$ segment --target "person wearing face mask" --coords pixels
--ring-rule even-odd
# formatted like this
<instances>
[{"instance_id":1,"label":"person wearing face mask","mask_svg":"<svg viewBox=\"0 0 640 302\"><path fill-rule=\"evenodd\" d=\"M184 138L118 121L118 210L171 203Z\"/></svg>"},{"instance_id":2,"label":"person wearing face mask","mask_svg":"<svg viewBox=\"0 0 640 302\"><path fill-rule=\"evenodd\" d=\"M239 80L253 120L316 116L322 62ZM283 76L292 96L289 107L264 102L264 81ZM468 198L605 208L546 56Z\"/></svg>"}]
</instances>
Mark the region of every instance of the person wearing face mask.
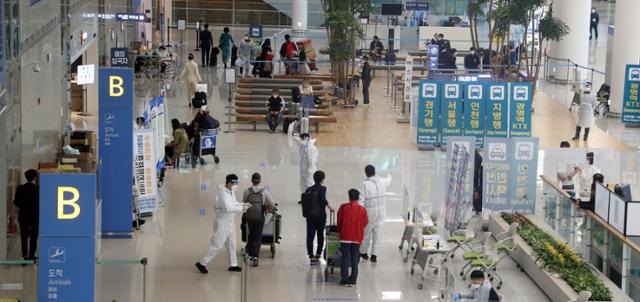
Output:
<instances>
[{"instance_id":1,"label":"person wearing face mask","mask_svg":"<svg viewBox=\"0 0 640 302\"><path fill-rule=\"evenodd\" d=\"M577 175L579 175L578 181L579 187L579 198L589 198L591 193L590 191L591 185L593 181L593 176L598 173L601 173L601 169L594 165L594 153L589 151L586 155L586 160L584 164L580 165L576 165L573 171L569 176L569 178L573 178Z\"/></svg>"},{"instance_id":2,"label":"person wearing face mask","mask_svg":"<svg viewBox=\"0 0 640 302\"><path fill-rule=\"evenodd\" d=\"M598 37L598 31L599 15L596 11L595 7L592 7L590 19L590 35L589 40L593 39L592 38L592 34L595 30L595 38L597 41Z\"/></svg>"},{"instance_id":3,"label":"person wearing face mask","mask_svg":"<svg viewBox=\"0 0 640 302\"><path fill-rule=\"evenodd\" d=\"M226 176L225 185L219 187L214 207L216 214L216 218L214 224L214 233L210 241L210 246L205 256L194 264L199 272L204 274L208 273L206 266L218 253L226 243L230 265L227 271L234 272L240 272L242 268L238 266L236 254L235 215L237 213L246 211L251 205L247 203L240 203L236 200L235 193L240 179L234 174L230 174Z\"/></svg>"},{"instance_id":4,"label":"person wearing face mask","mask_svg":"<svg viewBox=\"0 0 640 302\"><path fill-rule=\"evenodd\" d=\"M465 56L464 59L464 63L465 69L471 70L475 70L479 69L480 65L480 57L476 52L475 46L470 48L470 53ZM477 71L472 71L475 72Z\"/></svg>"},{"instance_id":5,"label":"person wearing face mask","mask_svg":"<svg viewBox=\"0 0 640 302\"><path fill-rule=\"evenodd\" d=\"M360 257L364 260L369 260L368 252L371 251L371 256L370 261L374 263L377 262L377 252L380 241L380 237L386 214L386 206L385 201L386 187L388 187L391 181L390 175L386 178L382 178L375 175L375 167L372 165L366 165L365 170L366 178L362 185L361 194L359 197L359 203L363 205L367 211L368 217L368 223L365 230L364 239L360 248Z\"/></svg>"},{"instance_id":6,"label":"person wearing face mask","mask_svg":"<svg viewBox=\"0 0 640 302\"><path fill-rule=\"evenodd\" d=\"M240 73L242 77L247 77L251 71L250 68L251 64L251 59L253 57L255 50L255 46L251 41L248 33L241 42L239 46L238 57L237 65L240 67Z\"/></svg>"},{"instance_id":7,"label":"person wearing face mask","mask_svg":"<svg viewBox=\"0 0 640 302\"><path fill-rule=\"evenodd\" d=\"M283 98L279 94L279 88L272 88L272 95L267 101L267 114L266 119L270 129L271 133L274 133L281 120L282 114L285 107L285 102Z\"/></svg>"},{"instance_id":8,"label":"person wearing face mask","mask_svg":"<svg viewBox=\"0 0 640 302\"><path fill-rule=\"evenodd\" d=\"M580 98L580 103L578 111L578 116L576 128L575 135L571 140L578 140L580 136L581 129L584 128L584 135L583 140L587 141L590 130L595 124L594 105L595 107L595 97L591 93L591 86L588 82L582 90L582 94Z\"/></svg>"},{"instance_id":9,"label":"person wearing face mask","mask_svg":"<svg viewBox=\"0 0 640 302\"><path fill-rule=\"evenodd\" d=\"M315 139L311 139L310 135L308 133L304 133L300 135L299 141L300 145L299 150L300 174L300 189L303 194L308 188L314 184L313 179L313 175L317 169L316 164L318 156L318 151L315 145Z\"/></svg>"},{"instance_id":10,"label":"person wearing face mask","mask_svg":"<svg viewBox=\"0 0 640 302\"><path fill-rule=\"evenodd\" d=\"M578 204L581 209L585 209L593 211L595 210L595 201L596 187L598 183L600 184L604 184L604 175L600 173L595 173L592 178L592 183L590 189L590 196L588 200L586 201L581 200L583 199L578 200Z\"/></svg>"},{"instance_id":11,"label":"person wearing face mask","mask_svg":"<svg viewBox=\"0 0 640 302\"><path fill-rule=\"evenodd\" d=\"M456 302L489 302L500 301L500 298L493 288L491 282L485 279L485 276L483 272L479 270L475 270L470 273L471 285L471 292L468 294L462 294L458 293L454 294L453 299Z\"/></svg>"}]
</instances>

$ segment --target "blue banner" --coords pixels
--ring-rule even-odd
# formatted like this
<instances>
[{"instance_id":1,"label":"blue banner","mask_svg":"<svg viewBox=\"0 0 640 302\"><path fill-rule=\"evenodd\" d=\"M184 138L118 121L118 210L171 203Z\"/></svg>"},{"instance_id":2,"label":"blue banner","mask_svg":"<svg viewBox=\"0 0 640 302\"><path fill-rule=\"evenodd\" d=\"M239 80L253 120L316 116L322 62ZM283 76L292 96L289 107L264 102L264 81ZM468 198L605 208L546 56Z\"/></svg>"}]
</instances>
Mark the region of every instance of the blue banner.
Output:
<instances>
[{"instance_id":1,"label":"blue banner","mask_svg":"<svg viewBox=\"0 0 640 302\"><path fill-rule=\"evenodd\" d=\"M133 169L133 83L133 70L117 68L100 68L99 73L99 149L100 163L98 169L100 177L100 192L103 206L102 211L102 231L105 235L130 238L131 234L131 216Z\"/></svg>"},{"instance_id":2,"label":"blue banner","mask_svg":"<svg viewBox=\"0 0 640 302\"><path fill-rule=\"evenodd\" d=\"M538 148L539 138L512 138L511 143L509 157L511 172L509 176L510 182L509 187L510 205L512 211L531 215L535 214L536 194L537 167L538 161Z\"/></svg>"},{"instance_id":3,"label":"blue banner","mask_svg":"<svg viewBox=\"0 0 640 302\"><path fill-rule=\"evenodd\" d=\"M112 48L110 49L111 59L111 67L119 67L128 68L129 66L129 49L127 48Z\"/></svg>"},{"instance_id":4,"label":"blue banner","mask_svg":"<svg viewBox=\"0 0 640 302\"><path fill-rule=\"evenodd\" d=\"M441 92L442 127L442 143L447 143L447 136L461 136L463 127L462 122L463 109L462 92L462 84L451 82L446 82L440 86Z\"/></svg>"},{"instance_id":5,"label":"blue banner","mask_svg":"<svg viewBox=\"0 0 640 302\"><path fill-rule=\"evenodd\" d=\"M95 240L96 232L96 210L97 206L96 191L96 176L92 174L53 174L45 173L40 175L40 225L38 275L38 301L64 301L75 302L94 301L95 264L96 252Z\"/></svg>"},{"instance_id":6,"label":"blue banner","mask_svg":"<svg viewBox=\"0 0 640 302\"><path fill-rule=\"evenodd\" d=\"M486 86L488 91L486 91L487 108L486 111L486 137L501 137L506 138L508 135L508 92L506 83L491 83Z\"/></svg>"},{"instance_id":7,"label":"blue banner","mask_svg":"<svg viewBox=\"0 0 640 302\"><path fill-rule=\"evenodd\" d=\"M116 21L127 22L150 22L150 18L149 20L144 13L116 13L115 17Z\"/></svg>"},{"instance_id":8,"label":"blue banner","mask_svg":"<svg viewBox=\"0 0 640 302\"><path fill-rule=\"evenodd\" d=\"M624 91L623 107L622 112L622 123L632 125L640 125L640 102L639 98L640 84L640 65L627 65L626 67Z\"/></svg>"},{"instance_id":9,"label":"blue banner","mask_svg":"<svg viewBox=\"0 0 640 302\"><path fill-rule=\"evenodd\" d=\"M485 119L486 115L485 100L485 85L479 83L477 84L470 84L466 85L465 91L464 114L464 136L474 136L476 139L476 146L480 147L483 145L485 133Z\"/></svg>"},{"instance_id":10,"label":"blue banner","mask_svg":"<svg viewBox=\"0 0 640 302\"><path fill-rule=\"evenodd\" d=\"M510 83L510 137L531 137L531 119L532 97L532 83Z\"/></svg>"},{"instance_id":11,"label":"blue banner","mask_svg":"<svg viewBox=\"0 0 640 302\"><path fill-rule=\"evenodd\" d=\"M482 203L483 209L488 209L494 211L502 211L509 210L511 207L509 200L509 185L510 163L507 156L510 152L510 144L508 138L493 138L487 137L484 142L483 157L483 176Z\"/></svg>"},{"instance_id":12,"label":"blue banner","mask_svg":"<svg viewBox=\"0 0 640 302\"><path fill-rule=\"evenodd\" d=\"M440 112L439 89L439 83L427 80L420 80L419 85L418 119L417 128L418 128L417 139L417 145L432 145L440 143L439 136Z\"/></svg>"}]
</instances>

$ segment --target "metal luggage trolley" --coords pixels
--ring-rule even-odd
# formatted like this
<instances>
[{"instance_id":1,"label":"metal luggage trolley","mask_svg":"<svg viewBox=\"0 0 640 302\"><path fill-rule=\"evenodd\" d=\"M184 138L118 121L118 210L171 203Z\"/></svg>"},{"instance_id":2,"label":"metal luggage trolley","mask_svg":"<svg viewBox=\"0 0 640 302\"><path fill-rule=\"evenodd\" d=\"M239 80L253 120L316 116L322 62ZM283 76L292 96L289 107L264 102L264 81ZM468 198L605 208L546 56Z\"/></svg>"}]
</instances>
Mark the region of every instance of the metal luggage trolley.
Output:
<instances>
[{"instance_id":1,"label":"metal luggage trolley","mask_svg":"<svg viewBox=\"0 0 640 302\"><path fill-rule=\"evenodd\" d=\"M417 289L423 289L423 281L425 280L428 269L430 268L434 269L434 274L438 274L440 266L431 265L434 261L432 257L440 255L441 256L449 252L450 249L446 241L439 235L423 235L422 240L417 249L411 265L411 274L414 274L414 265L419 265L422 270L421 279ZM443 260L440 260L440 264L442 264Z\"/></svg>"},{"instance_id":2,"label":"metal luggage trolley","mask_svg":"<svg viewBox=\"0 0 640 302\"><path fill-rule=\"evenodd\" d=\"M216 164L220 161L219 157L216 154L217 138L218 132L219 134L219 129L208 129L199 133L198 141L199 143L199 149L196 157L198 157L202 163L202 157L206 155L212 155ZM194 169L198 159L192 157L192 166Z\"/></svg>"},{"instance_id":3,"label":"metal luggage trolley","mask_svg":"<svg viewBox=\"0 0 640 302\"><path fill-rule=\"evenodd\" d=\"M324 271L324 276L325 282L328 282L329 274L333 274L335 269L336 268L340 269L341 256L340 251L340 239L336 224L335 223L335 214L332 212L330 215L330 222L328 226L326 226L325 233L325 243L326 247L323 254L323 257L326 262L326 265Z\"/></svg>"},{"instance_id":4,"label":"metal luggage trolley","mask_svg":"<svg viewBox=\"0 0 640 302\"><path fill-rule=\"evenodd\" d=\"M263 227L262 238L261 245L269 245L272 257L275 258L276 250L276 244L280 244L281 220L281 216L277 210L277 203L275 207L271 217L265 223Z\"/></svg>"}]
</instances>

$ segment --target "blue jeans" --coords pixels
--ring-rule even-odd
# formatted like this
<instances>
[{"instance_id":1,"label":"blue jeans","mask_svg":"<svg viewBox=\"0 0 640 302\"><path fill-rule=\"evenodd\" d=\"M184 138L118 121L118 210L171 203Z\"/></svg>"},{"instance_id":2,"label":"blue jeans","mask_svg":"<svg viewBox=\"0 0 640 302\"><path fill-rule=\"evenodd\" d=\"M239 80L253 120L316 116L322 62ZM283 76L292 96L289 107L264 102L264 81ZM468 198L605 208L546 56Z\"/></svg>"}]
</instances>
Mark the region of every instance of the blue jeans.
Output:
<instances>
[{"instance_id":1,"label":"blue jeans","mask_svg":"<svg viewBox=\"0 0 640 302\"><path fill-rule=\"evenodd\" d=\"M268 114L267 112L267 122L271 130L275 131L281 120L282 114L282 112L280 112L276 115L275 116L273 115L269 112Z\"/></svg>"},{"instance_id":2,"label":"blue jeans","mask_svg":"<svg viewBox=\"0 0 640 302\"><path fill-rule=\"evenodd\" d=\"M341 243L340 249L341 253L341 281L350 283L355 284L357 279L358 274L359 252L360 244L354 243ZM351 273L350 277L348 272L349 264L351 267Z\"/></svg>"}]
</instances>

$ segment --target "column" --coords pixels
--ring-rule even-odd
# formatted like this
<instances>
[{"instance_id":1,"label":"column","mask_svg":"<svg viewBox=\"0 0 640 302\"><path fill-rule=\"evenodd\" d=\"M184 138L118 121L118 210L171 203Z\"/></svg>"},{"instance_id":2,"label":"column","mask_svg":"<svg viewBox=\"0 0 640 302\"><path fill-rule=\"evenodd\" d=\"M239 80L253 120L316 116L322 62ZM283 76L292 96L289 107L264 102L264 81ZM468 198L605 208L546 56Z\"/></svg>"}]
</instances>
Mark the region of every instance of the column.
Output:
<instances>
[{"instance_id":1,"label":"column","mask_svg":"<svg viewBox=\"0 0 640 302\"><path fill-rule=\"evenodd\" d=\"M637 38L638 31L637 22L638 18L636 12L640 11L640 1L636 0L618 0L616 3L615 25L613 53L607 55L612 55L611 90L611 106L610 111L616 113L622 113L625 78L624 80L626 64L637 64L640 59L640 39Z\"/></svg>"},{"instance_id":2,"label":"column","mask_svg":"<svg viewBox=\"0 0 640 302\"><path fill-rule=\"evenodd\" d=\"M307 37L307 30L308 8L308 0L292 0L292 23L293 37L299 39Z\"/></svg>"},{"instance_id":3,"label":"column","mask_svg":"<svg viewBox=\"0 0 640 302\"><path fill-rule=\"evenodd\" d=\"M584 66L588 66L589 38L589 29L591 1L587 0L571 1L566 0L562 1L553 1L553 12L554 16L564 21L570 29L570 33L558 42L552 42L550 46L549 56L556 58L569 59L576 64ZM566 79L567 75L567 67L552 67L558 64L566 65L568 62L561 62L554 60L550 61L551 67L550 74L557 79ZM573 79L573 74L570 74L569 80ZM574 72L571 67L570 72ZM586 73L581 76L584 78Z\"/></svg>"}]
</instances>

